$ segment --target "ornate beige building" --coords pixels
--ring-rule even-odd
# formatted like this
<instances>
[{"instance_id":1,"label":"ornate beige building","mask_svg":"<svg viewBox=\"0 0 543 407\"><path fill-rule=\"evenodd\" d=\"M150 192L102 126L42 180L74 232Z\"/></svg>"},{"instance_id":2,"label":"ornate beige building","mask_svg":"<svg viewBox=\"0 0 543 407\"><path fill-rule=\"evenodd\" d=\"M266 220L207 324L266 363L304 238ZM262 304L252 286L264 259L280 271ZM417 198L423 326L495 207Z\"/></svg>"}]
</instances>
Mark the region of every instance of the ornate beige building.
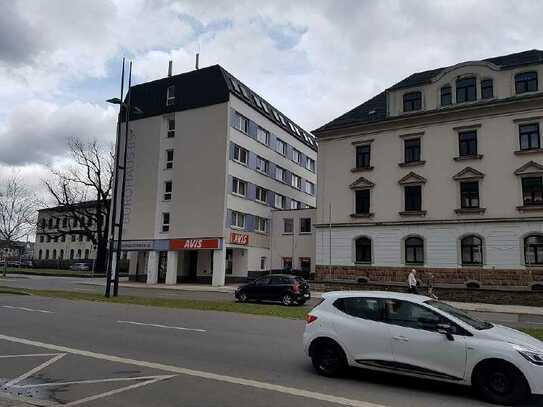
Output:
<instances>
[{"instance_id":1,"label":"ornate beige building","mask_svg":"<svg viewBox=\"0 0 543 407\"><path fill-rule=\"evenodd\" d=\"M530 287L543 280L543 151L540 132L543 124L543 97L541 81L543 74L543 51L532 50L520 53L459 64L414 74L315 131L319 141L318 184L316 226L316 260L318 276L328 278L331 265L332 278L351 279L363 278L375 281L404 281L407 270L413 267L432 271L437 282L464 284L472 281L482 286L515 286Z\"/></svg>"}]
</instances>

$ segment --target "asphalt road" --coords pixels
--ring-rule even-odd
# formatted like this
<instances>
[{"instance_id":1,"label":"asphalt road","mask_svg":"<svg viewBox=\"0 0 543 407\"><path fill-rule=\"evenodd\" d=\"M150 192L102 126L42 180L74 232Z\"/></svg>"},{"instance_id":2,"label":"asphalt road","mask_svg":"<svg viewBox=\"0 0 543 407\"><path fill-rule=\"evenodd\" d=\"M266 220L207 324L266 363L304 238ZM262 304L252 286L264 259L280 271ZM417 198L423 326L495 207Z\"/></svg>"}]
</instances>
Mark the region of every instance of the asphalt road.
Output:
<instances>
[{"instance_id":1,"label":"asphalt road","mask_svg":"<svg viewBox=\"0 0 543 407\"><path fill-rule=\"evenodd\" d=\"M229 313L167 309L130 305L69 301L65 300L0 294L0 388L10 393L61 404L95 406L327 406L351 405L363 407L488 406L473 397L469 389L459 386L358 370L341 379L328 379L316 375L303 352L301 340L304 322L300 321ZM539 400L531 405L543 405Z\"/></svg>"}]
</instances>

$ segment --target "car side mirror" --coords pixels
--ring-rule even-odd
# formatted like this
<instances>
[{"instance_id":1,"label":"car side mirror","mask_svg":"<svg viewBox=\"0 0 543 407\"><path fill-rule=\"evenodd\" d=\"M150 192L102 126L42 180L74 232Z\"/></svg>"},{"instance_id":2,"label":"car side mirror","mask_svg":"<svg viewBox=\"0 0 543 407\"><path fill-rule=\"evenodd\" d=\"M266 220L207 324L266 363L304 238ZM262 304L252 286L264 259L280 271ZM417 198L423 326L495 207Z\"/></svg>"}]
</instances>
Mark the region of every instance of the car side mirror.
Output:
<instances>
[{"instance_id":1,"label":"car side mirror","mask_svg":"<svg viewBox=\"0 0 543 407\"><path fill-rule=\"evenodd\" d=\"M437 324L437 332L446 336L446 338L450 341L454 341L453 330L451 325L442 323L441 324Z\"/></svg>"}]
</instances>

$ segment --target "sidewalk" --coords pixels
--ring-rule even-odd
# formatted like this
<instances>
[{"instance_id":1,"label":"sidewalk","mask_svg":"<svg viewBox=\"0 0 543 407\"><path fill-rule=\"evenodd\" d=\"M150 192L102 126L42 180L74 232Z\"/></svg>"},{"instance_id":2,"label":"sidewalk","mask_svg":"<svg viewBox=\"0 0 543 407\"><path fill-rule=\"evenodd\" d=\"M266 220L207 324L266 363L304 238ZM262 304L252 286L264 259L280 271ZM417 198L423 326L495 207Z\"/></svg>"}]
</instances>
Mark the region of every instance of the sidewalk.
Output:
<instances>
[{"instance_id":1,"label":"sidewalk","mask_svg":"<svg viewBox=\"0 0 543 407\"><path fill-rule=\"evenodd\" d=\"M502 305L479 303L473 303L455 302L445 301L453 306L466 311L527 316L534 316L543 317L543 307L537 307L513 305ZM196 284L182 284L174 285L156 284L150 285L143 283L120 282L119 286L127 288L143 288L167 290L201 292L233 293L239 285L230 285L219 287L214 287L210 285ZM312 291L312 298L320 298L325 292ZM84 282L81 284L90 285L103 285L103 283L93 282Z\"/></svg>"},{"instance_id":2,"label":"sidewalk","mask_svg":"<svg viewBox=\"0 0 543 407\"><path fill-rule=\"evenodd\" d=\"M38 400L33 400L33 399L20 396L14 396L10 394L0 392L0 407L24 407L47 406L52 406L54 403L48 401Z\"/></svg>"}]
</instances>

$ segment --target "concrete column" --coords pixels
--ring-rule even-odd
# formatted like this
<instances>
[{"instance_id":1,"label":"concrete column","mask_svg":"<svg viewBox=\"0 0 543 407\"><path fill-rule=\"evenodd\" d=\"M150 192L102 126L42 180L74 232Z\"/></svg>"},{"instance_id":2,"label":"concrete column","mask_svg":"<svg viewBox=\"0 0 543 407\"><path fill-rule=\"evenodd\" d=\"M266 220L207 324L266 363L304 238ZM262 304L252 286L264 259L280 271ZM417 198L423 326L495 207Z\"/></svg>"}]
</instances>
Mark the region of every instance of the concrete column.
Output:
<instances>
[{"instance_id":1,"label":"concrete column","mask_svg":"<svg viewBox=\"0 0 543 407\"><path fill-rule=\"evenodd\" d=\"M130 251L127 256L129 261L129 280L134 282L137 272L138 252L134 251Z\"/></svg>"},{"instance_id":2,"label":"concrete column","mask_svg":"<svg viewBox=\"0 0 543 407\"><path fill-rule=\"evenodd\" d=\"M166 275L165 284L170 285L175 285L177 282L177 276L178 270L177 272L178 260L178 251L168 251L167 258L167 268Z\"/></svg>"},{"instance_id":3,"label":"concrete column","mask_svg":"<svg viewBox=\"0 0 543 407\"><path fill-rule=\"evenodd\" d=\"M113 252L112 255L111 271L111 275L112 281L115 279L116 269L116 264L117 252Z\"/></svg>"},{"instance_id":4,"label":"concrete column","mask_svg":"<svg viewBox=\"0 0 543 407\"><path fill-rule=\"evenodd\" d=\"M226 249L222 248L224 249L218 250L214 250L213 255L212 285L218 287L225 285L225 261Z\"/></svg>"},{"instance_id":5,"label":"concrete column","mask_svg":"<svg viewBox=\"0 0 543 407\"><path fill-rule=\"evenodd\" d=\"M158 280L158 271L159 253L156 251L150 251L149 253L147 265L147 284L157 284Z\"/></svg>"}]
</instances>

